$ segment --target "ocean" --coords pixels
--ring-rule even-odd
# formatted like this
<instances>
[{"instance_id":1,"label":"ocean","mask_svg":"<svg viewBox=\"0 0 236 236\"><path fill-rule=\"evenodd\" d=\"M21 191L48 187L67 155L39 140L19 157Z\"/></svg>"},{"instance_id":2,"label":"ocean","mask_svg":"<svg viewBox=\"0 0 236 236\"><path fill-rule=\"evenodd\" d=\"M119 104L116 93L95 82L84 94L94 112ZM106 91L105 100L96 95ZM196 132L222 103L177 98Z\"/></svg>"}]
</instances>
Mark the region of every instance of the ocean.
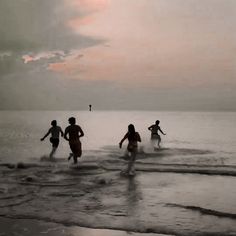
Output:
<instances>
[{"instance_id":1,"label":"ocean","mask_svg":"<svg viewBox=\"0 0 236 236\"><path fill-rule=\"evenodd\" d=\"M79 226L98 229L112 229L106 234L111 235L128 235L130 231L135 235L139 233L147 233L169 235L197 236L202 235L236 235L236 181L236 144L236 112L165 112L141 111L0 111L0 200L1 216L7 218L35 220L62 225L66 228L68 235L83 235L81 229L75 228ZM46 158L51 150L51 146L48 138L41 142L40 140L50 127L51 120L56 119L64 131L71 116L75 117L85 134L81 139L83 150L83 154L79 161L79 168L68 163L67 158L70 151L68 143L62 138L53 163ZM122 177L119 173L126 165L126 142L121 150L118 145L127 131L127 126L133 123L142 140L136 162L137 175L131 179ZM154 149L150 140L149 126L155 123L156 119L160 120L160 126L166 135L162 135L161 149ZM90 235L103 235L99 230ZM65 235L56 231L58 235Z\"/></svg>"},{"instance_id":2,"label":"ocean","mask_svg":"<svg viewBox=\"0 0 236 236\"><path fill-rule=\"evenodd\" d=\"M140 134L142 139L141 147L147 152L153 152L150 142L150 133L147 128L158 119L160 122L160 126L167 135L162 137L162 147L173 149L188 149L191 156L191 149L210 151L204 157L200 155L187 159L187 152L184 157L166 158L166 162L175 161L186 163L199 162L202 164L219 164L236 165L236 160L235 156L236 150L236 145L234 145L236 140L236 112L163 112L129 111L95 111L91 112L83 111L0 111L0 161L3 162L28 161L26 162L38 161L42 155L46 155L52 150L47 138L43 143L40 140L51 126L50 121L56 119L63 130L68 126L68 118L73 116L77 119L77 123L81 126L84 131L85 135L81 140L83 145L83 156L88 156L95 153L101 155L108 150L117 152L119 150L118 143L127 131L127 126L132 123ZM65 140L61 139L56 158L66 158L70 152L68 144Z\"/></svg>"}]
</instances>

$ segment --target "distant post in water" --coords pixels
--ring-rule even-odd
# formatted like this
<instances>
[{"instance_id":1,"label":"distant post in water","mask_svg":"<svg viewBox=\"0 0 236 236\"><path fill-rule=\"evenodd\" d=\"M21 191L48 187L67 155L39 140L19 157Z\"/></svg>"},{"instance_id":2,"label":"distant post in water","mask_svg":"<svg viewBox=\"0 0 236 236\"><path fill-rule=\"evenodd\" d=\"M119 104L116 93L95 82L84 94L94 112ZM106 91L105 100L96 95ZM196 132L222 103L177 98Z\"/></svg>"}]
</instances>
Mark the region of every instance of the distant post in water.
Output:
<instances>
[{"instance_id":1,"label":"distant post in water","mask_svg":"<svg viewBox=\"0 0 236 236\"><path fill-rule=\"evenodd\" d=\"M90 103L89 107L89 111L92 111L92 105Z\"/></svg>"}]
</instances>

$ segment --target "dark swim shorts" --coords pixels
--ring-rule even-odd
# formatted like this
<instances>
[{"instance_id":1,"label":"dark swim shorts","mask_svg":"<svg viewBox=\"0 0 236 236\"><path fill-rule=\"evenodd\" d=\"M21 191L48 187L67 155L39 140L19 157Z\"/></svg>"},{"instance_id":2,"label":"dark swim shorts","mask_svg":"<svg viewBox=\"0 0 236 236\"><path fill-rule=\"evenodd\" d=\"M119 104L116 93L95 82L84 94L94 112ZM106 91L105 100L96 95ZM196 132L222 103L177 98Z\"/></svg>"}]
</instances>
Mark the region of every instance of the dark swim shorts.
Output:
<instances>
[{"instance_id":1,"label":"dark swim shorts","mask_svg":"<svg viewBox=\"0 0 236 236\"><path fill-rule=\"evenodd\" d=\"M53 147L57 148L59 144L59 139L57 138L50 138L50 142L52 143L52 147Z\"/></svg>"}]
</instances>

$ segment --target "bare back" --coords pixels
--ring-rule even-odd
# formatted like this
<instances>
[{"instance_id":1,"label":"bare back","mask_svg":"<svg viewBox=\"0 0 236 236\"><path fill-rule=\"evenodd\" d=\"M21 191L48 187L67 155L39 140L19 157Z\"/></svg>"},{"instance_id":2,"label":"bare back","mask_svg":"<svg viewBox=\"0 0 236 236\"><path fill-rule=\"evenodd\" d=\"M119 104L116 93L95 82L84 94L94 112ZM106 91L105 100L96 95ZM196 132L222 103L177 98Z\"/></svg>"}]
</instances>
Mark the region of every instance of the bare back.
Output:
<instances>
[{"instance_id":1,"label":"bare back","mask_svg":"<svg viewBox=\"0 0 236 236\"><path fill-rule=\"evenodd\" d=\"M51 134L52 138L58 139L60 135L60 132L62 132L62 130L60 126L54 126L56 127L51 127L49 130L49 131Z\"/></svg>"},{"instance_id":2,"label":"bare back","mask_svg":"<svg viewBox=\"0 0 236 236\"><path fill-rule=\"evenodd\" d=\"M65 131L65 135L69 134L69 140L74 140L79 139L80 135L84 133L83 132L80 126L78 125L71 125L67 127Z\"/></svg>"}]
</instances>

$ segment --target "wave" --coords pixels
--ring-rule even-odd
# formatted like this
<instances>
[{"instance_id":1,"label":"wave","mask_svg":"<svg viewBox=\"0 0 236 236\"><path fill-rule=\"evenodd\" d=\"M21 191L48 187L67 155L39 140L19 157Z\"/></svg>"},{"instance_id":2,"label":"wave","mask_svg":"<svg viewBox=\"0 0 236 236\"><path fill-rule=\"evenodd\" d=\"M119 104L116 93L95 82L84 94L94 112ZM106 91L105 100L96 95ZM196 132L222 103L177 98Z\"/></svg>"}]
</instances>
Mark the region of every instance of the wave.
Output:
<instances>
[{"instance_id":1,"label":"wave","mask_svg":"<svg viewBox=\"0 0 236 236\"><path fill-rule=\"evenodd\" d=\"M100 173L104 171L119 171L125 167L123 166L127 164L125 158L120 159L114 159L102 160L97 163L83 161L77 165L68 165L68 163L54 164L56 163L34 163L36 164L28 163L18 163L14 164L10 163L1 163L0 167L4 167L8 169L28 169L32 168L41 169L45 173L53 167L54 174L65 174L76 175L91 174L96 174ZM186 174L194 174L215 175L232 176L236 176L236 166L232 165L209 165L187 164L176 164L162 163L160 164L153 161L148 161L137 160L135 165L136 171L141 172L164 172ZM31 184L31 179L22 182L26 183ZM55 183L47 183L49 187L49 185ZM18 182L21 183L21 181Z\"/></svg>"},{"instance_id":2,"label":"wave","mask_svg":"<svg viewBox=\"0 0 236 236\"><path fill-rule=\"evenodd\" d=\"M135 165L136 171L145 172L164 172L185 174L189 173L190 174L195 174L214 175L236 176L236 166L214 165L200 165L178 164L158 164L151 162L153 163L145 163L137 161ZM104 169L109 170L113 170L113 171L121 169L123 165L120 163L112 161L104 161L102 165L101 165Z\"/></svg>"},{"instance_id":3,"label":"wave","mask_svg":"<svg viewBox=\"0 0 236 236\"><path fill-rule=\"evenodd\" d=\"M140 146L139 149L139 153L141 154L145 154L146 156L153 157L163 156L182 155L202 155L211 154L215 152L211 150L198 149L190 148L155 148L153 149L153 147L151 148L154 151L150 152L148 152L147 153L146 148L145 146ZM105 146L99 151L114 153L119 153L119 148L118 150L117 146ZM147 150L151 149L150 148L149 148Z\"/></svg>"},{"instance_id":4,"label":"wave","mask_svg":"<svg viewBox=\"0 0 236 236\"><path fill-rule=\"evenodd\" d=\"M9 204L0 205L0 209L1 208L11 207L21 205L24 203L26 203L34 200L33 196L32 198L31 196L30 198L22 200Z\"/></svg>"},{"instance_id":5,"label":"wave","mask_svg":"<svg viewBox=\"0 0 236 236\"><path fill-rule=\"evenodd\" d=\"M224 217L234 219L236 219L236 214L232 213L223 212L210 209L200 207L196 206L193 206L189 205L191 206L171 203L166 203L165 206L177 207L187 209L194 211L197 211L203 214L204 214L220 217Z\"/></svg>"}]
</instances>

